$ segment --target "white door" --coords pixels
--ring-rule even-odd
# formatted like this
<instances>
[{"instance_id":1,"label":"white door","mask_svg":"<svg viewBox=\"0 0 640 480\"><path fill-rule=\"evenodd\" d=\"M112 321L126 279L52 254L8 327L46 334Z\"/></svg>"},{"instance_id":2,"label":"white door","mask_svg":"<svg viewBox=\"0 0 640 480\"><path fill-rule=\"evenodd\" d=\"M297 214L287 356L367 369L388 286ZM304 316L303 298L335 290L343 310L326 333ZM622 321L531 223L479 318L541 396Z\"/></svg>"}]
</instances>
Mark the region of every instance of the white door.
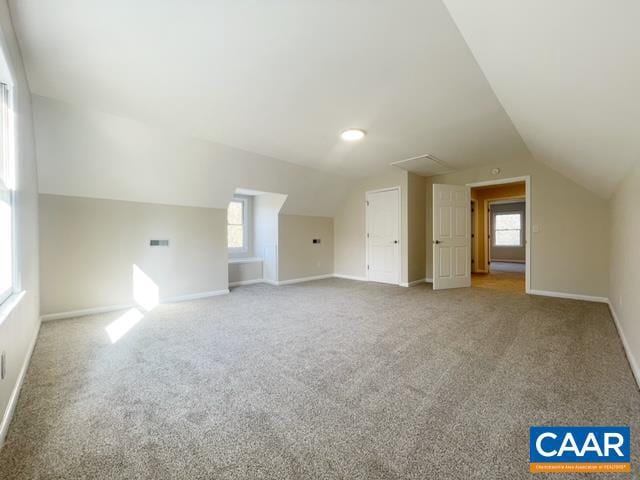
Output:
<instances>
[{"instance_id":1,"label":"white door","mask_svg":"<svg viewBox=\"0 0 640 480\"><path fill-rule=\"evenodd\" d=\"M400 201L398 188L383 191L367 192L366 196L367 254L367 279L371 281L395 284L399 284L400 270L400 218L399 209Z\"/></svg>"},{"instance_id":2,"label":"white door","mask_svg":"<svg viewBox=\"0 0 640 480\"><path fill-rule=\"evenodd\" d=\"M470 249L471 245L470 224L470 187L462 186L433 184L433 290L450 288L469 287L471 283L470 266Z\"/></svg>"}]
</instances>

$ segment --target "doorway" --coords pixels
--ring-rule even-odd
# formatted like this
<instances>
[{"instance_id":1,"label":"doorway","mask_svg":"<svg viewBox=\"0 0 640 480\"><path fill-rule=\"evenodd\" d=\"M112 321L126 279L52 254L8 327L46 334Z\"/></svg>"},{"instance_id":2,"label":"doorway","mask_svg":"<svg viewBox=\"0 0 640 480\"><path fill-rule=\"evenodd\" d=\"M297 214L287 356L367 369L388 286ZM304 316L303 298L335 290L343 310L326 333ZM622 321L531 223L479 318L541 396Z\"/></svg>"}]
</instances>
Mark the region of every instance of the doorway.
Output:
<instances>
[{"instance_id":1,"label":"doorway","mask_svg":"<svg viewBox=\"0 0 640 480\"><path fill-rule=\"evenodd\" d=\"M401 268L400 235L400 187L370 191L366 192L366 247L367 281L395 284L399 284Z\"/></svg>"},{"instance_id":2,"label":"doorway","mask_svg":"<svg viewBox=\"0 0 640 480\"><path fill-rule=\"evenodd\" d=\"M472 287L521 293L527 293L530 288L530 233L531 228L529 176L483 183L469 184L471 196L477 207L472 209L472 224L475 229L475 240L471 245L473 261L471 265L472 271Z\"/></svg>"}]
</instances>

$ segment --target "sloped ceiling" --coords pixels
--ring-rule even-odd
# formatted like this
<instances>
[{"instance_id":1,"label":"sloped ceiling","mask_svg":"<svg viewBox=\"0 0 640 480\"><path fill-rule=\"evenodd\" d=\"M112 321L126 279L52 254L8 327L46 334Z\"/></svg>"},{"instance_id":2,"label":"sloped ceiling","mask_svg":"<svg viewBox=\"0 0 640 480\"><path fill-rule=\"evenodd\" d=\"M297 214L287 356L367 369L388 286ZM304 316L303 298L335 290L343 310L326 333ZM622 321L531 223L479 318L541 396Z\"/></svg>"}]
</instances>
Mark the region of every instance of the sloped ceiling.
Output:
<instances>
[{"instance_id":1,"label":"sloped ceiling","mask_svg":"<svg viewBox=\"0 0 640 480\"><path fill-rule=\"evenodd\" d=\"M595 0L485 0L478 2L463 0L443 0L494 90L534 157L603 196L608 198L634 162L640 161L640 3L636 0L618 0L614 2Z\"/></svg>"},{"instance_id":2,"label":"sloped ceiling","mask_svg":"<svg viewBox=\"0 0 640 480\"><path fill-rule=\"evenodd\" d=\"M391 162L430 153L456 169L529 157L528 150L486 80L441 0L404 0L391 2L362 0L279 0L267 1L229 0L108 0L15 0L10 3L32 93L165 127L201 138L337 174L364 176L374 173ZM350 144L341 141L338 133L349 127L360 127L369 133L363 142Z\"/></svg>"}]
</instances>

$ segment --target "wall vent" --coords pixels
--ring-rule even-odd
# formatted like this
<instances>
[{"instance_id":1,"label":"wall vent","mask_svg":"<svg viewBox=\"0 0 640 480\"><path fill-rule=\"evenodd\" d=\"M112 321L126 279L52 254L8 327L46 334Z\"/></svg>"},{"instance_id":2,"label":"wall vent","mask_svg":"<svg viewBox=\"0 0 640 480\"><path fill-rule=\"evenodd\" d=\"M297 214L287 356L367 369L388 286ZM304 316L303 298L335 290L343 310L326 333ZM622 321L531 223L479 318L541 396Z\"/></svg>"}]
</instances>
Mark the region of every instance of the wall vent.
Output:
<instances>
[{"instance_id":1,"label":"wall vent","mask_svg":"<svg viewBox=\"0 0 640 480\"><path fill-rule=\"evenodd\" d=\"M150 246L154 247L157 246L169 246L169 240L152 240L154 239L150 240Z\"/></svg>"}]
</instances>

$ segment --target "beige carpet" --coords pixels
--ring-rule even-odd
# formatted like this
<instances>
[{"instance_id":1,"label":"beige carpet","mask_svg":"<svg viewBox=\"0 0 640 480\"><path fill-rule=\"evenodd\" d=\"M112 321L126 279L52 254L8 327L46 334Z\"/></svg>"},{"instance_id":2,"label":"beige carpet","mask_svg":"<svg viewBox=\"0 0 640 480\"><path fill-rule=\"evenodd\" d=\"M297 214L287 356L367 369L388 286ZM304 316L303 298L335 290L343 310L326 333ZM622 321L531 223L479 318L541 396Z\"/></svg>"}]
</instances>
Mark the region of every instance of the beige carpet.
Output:
<instances>
[{"instance_id":1,"label":"beige carpet","mask_svg":"<svg viewBox=\"0 0 640 480\"><path fill-rule=\"evenodd\" d=\"M490 270L492 273L497 272L514 272L524 274L526 269L526 264L524 263L511 262L491 261Z\"/></svg>"},{"instance_id":2,"label":"beige carpet","mask_svg":"<svg viewBox=\"0 0 640 480\"><path fill-rule=\"evenodd\" d=\"M237 288L228 296L157 307L113 345L105 330L121 313L44 323L5 447L0 452L0 477L6 479L528 479L528 430L531 425L631 425L634 476L639 471L640 398L606 305L521 295L482 288L433 292L428 285L405 288L333 279L281 287L259 285ZM559 474L535 478L567 478Z\"/></svg>"}]
</instances>

